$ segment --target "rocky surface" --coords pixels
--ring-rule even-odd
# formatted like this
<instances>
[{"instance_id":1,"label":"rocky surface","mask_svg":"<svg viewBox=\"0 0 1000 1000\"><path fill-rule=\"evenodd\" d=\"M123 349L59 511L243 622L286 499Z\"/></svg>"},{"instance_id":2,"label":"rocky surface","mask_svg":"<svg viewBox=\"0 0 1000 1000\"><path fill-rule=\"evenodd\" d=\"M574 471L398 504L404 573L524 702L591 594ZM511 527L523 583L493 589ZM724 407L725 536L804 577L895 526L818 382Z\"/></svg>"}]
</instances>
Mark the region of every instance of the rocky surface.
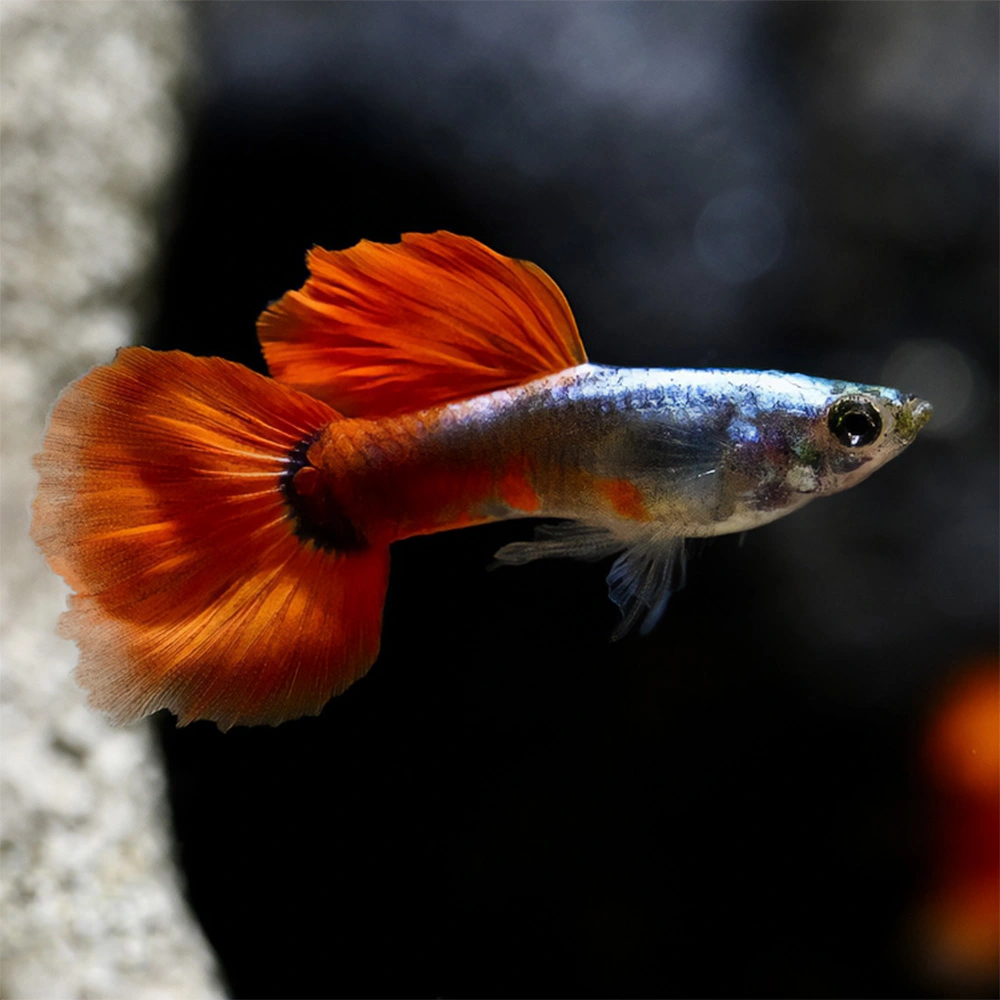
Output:
<instances>
[{"instance_id":1,"label":"rocky surface","mask_svg":"<svg viewBox=\"0 0 1000 1000\"><path fill-rule=\"evenodd\" d=\"M81 997L161 998L221 996L215 963L183 899L173 861L162 771L149 724L116 731L88 707L70 677L77 651L54 633L68 591L47 567L27 536L35 477L29 460L39 446L47 412L63 385L135 338L141 299L157 247L156 211L178 159L183 131L178 109L190 50L184 7L174 3L44 3L11 1L3 4L2 203L3 578L2 585L2 842L3 996L11 1000Z\"/></svg>"}]
</instances>

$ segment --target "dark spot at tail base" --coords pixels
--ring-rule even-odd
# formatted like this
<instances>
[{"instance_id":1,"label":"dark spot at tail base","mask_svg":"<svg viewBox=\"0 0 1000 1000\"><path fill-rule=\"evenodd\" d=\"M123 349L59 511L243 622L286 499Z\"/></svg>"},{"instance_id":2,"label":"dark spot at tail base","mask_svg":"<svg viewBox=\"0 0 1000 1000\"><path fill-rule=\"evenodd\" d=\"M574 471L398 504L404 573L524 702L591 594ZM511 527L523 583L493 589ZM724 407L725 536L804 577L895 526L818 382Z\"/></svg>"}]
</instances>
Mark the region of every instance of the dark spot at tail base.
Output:
<instances>
[{"instance_id":1,"label":"dark spot at tail base","mask_svg":"<svg viewBox=\"0 0 1000 1000\"><path fill-rule=\"evenodd\" d=\"M350 552L363 550L369 546L367 540L348 516L339 502L332 494L327 476L308 461L308 451L318 438L319 431L298 443L289 454L286 468L281 477L279 487L287 505L289 517L295 522L295 535L304 541L310 541L324 551Z\"/></svg>"}]
</instances>

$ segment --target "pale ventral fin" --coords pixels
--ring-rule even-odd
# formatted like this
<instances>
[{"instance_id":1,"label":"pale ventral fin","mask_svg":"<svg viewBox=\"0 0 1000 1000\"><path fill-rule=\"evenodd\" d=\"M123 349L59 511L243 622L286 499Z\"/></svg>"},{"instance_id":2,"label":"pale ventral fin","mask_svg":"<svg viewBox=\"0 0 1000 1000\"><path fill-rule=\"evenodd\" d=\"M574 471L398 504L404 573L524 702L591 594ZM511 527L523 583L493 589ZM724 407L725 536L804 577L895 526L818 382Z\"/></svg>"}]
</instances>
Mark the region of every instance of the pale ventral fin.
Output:
<instances>
[{"instance_id":1,"label":"pale ventral fin","mask_svg":"<svg viewBox=\"0 0 1000 1000\"><path fill-rule=\"evenodd\" d=\"M623 618L612 634L612 640L622 639L641 619L640 634L648 634L662 617L671 595L684 585L686 566L685 561L684 538L652 532L637 539L617 558L608 575L609 597L622 610Z\"/></svg>"},{"instance_id":2,"label":"pale ventral fin","mask_svg":"<svg viewBox=\"0 0 1000 1000\"><path fill-rule=\"evenodd\" d=\"M684 539L667 533L659 526L622 536L603 526L569 520L536 528L534 541L509 543L497 552L495 558L500 565L522 565L542 558L572 558L593 561L620 552L607 577L610 598L621 610L623 618L612 634L612 641L621 639L640 621L640 634L647 634L659 621L672 593L683 587L685 572Z\"/></svg>"}]
</instances>

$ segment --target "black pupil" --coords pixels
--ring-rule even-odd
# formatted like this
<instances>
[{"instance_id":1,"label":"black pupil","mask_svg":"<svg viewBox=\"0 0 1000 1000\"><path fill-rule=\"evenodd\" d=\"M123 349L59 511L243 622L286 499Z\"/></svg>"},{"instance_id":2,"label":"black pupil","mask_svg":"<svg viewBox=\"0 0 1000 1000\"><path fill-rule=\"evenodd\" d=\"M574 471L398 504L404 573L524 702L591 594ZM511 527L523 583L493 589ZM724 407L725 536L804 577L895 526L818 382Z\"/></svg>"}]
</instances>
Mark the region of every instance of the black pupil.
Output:
<instances>
[{"instance_id":1,"label":"black pupil","mask_svg":"<svg viewBox=\"0 0 1000 1000\"><path fill-rule=\"evenodd\" d=\"M829 429L842 445L849 447L861 447L872 443L878 436L881 430L882 422L877 410L868 402L861 400L848 400L835 405L830 412L829 421Z\"/></svg>"}]
</instances>

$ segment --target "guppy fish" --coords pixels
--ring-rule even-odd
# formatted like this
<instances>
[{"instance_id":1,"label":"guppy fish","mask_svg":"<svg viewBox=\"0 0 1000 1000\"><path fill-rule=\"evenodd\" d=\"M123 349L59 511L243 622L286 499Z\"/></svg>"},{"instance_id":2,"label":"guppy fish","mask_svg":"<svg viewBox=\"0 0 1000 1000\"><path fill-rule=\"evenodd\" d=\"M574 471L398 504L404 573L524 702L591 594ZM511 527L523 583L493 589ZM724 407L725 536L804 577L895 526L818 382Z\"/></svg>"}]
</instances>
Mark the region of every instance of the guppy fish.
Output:
<instances>
[{"instance_id":1,"label":"guppy fish","mask_svg":"<svg viewBox=\"0 0 1000 1000\"><path fill-rule=\"evenodd\" d=\"M237 724L271 724L313 713L369 669L378 652L392 541L506 518L539 517L563 520L497 552L499 562L519 564L550 555L591 559L618 554L608 577L611 598L624 611L620 631L654 625L682 571L684 539L743 531L783 516L815 498L851 487L908 446L931 413L929 404L895 390L771 371L622 369L589 364L568 305L555 283L535 265L501 256L474 240L442 232L404 235L398 245L362 243L341 253L315 249L308 256L310 279L263 312L257 329L272 379L222 359L128 347L68 387L54 407L41 454L32 535L54 569L75 591L59 630L80 645L79 680L94 705L122 724L167 707L183 723L209 718L225 729Z\"/></svg>"}]
</instances>

